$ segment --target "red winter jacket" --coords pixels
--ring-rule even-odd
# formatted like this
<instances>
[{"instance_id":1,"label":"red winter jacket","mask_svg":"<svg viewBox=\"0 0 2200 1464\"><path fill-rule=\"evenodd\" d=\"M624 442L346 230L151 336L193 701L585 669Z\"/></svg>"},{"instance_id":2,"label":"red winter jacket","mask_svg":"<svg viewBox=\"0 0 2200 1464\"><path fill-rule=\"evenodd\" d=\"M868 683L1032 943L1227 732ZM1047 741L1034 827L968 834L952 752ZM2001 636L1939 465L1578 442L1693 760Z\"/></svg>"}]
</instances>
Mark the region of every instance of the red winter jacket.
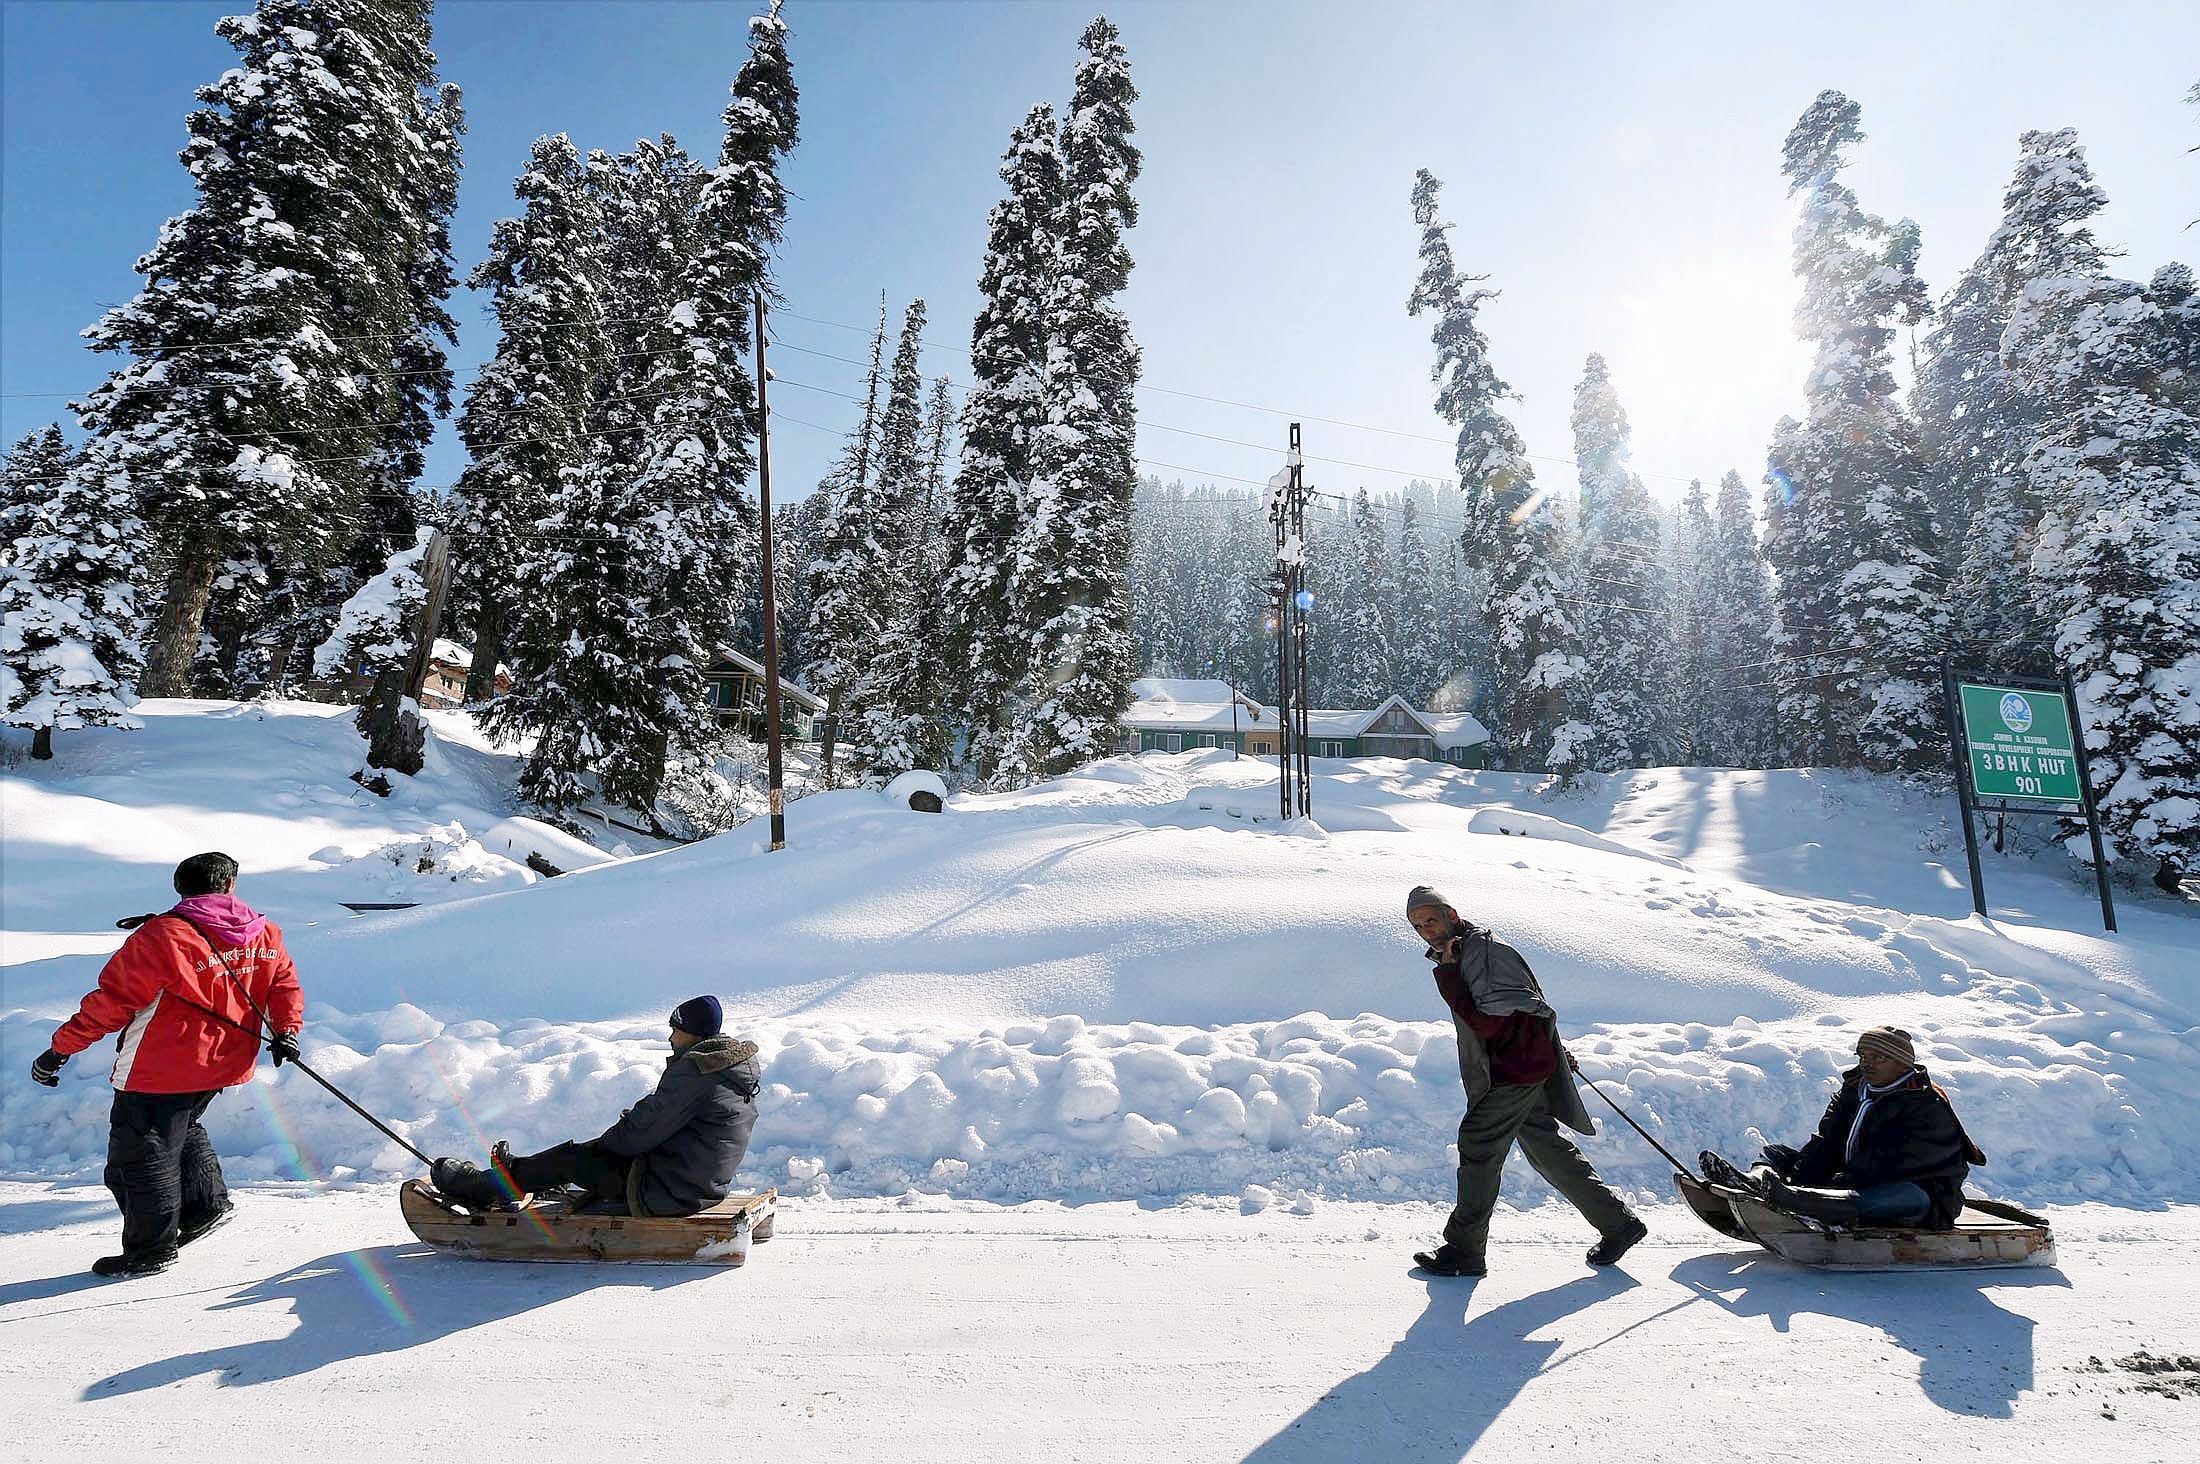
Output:
<instances>
[{"instance_id":1,"label":"red winter jacket","mask_svg":"<svg viewBox=\"0 0 2200 1464\"><path fill-rule=\"evenodd\" d=\"M251 1035L261 1024L244 992L265 1011L277 1030L295 1033L302 1023L303 1000L294 963L285 948L279 928L231 896L199 896L140 926L103 968L96 988L83 999L78 1013L58 1029L50 1045L57 1054L71 1057L110 1033L121 1032L111 1081L117 1090L151 1093L199 1092L238 1085L250 1080L261 1044ZM226 1026L198 1008L214 1011L246 1030Z\"/></svg>"}]
</instances>

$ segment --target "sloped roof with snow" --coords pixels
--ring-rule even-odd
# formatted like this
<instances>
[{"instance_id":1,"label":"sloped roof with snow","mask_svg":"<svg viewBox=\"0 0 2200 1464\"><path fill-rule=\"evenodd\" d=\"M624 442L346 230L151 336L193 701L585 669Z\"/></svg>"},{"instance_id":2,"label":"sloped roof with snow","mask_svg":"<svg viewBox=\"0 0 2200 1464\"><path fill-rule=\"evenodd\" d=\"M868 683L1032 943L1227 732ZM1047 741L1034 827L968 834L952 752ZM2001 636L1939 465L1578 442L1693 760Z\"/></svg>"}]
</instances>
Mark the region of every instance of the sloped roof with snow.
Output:
<instances>
[{"instance_id":1,"label":"sloped roof with snow","mask_svg":"<svg viewBox=\"0 0 2200 1464\"><path fill-rule=\"evenodd\" d=\"M1221 680L1178 678L1142 678L1132 682L1133 702L1121 719L1122 725L1138 729L1177 731L1227 731L1233 727L1232 700L1237 699L1237 728L1275 727L1279 713L1273 705L1257 704ZM1487 743L1489 732L1470 713L1430 713L1412 707L1395 694L1372 709L1311 709L1308 715L1309 735L1326 738L1357 739L1395 705L1426 728L1437 748L1445 750Z\"/></svg>"},{"instance_id":2,"label":"sloped roof with snow","mask_svg":"<svg viewBox=\"0 0 2200 1464\"><path fill-rule=\"evenodd\" d=\"M1238 693L1225 681L1210 679L1169 678L1140 678L1131 684L1134 701L1121 720L1124 726L1153 729L1211 731L1229 731L1233 725L1233 702L1235 703L1235 726L1274 725L1275 712Z\"/></svg>"},{"instance_id":3,"label":"sloped roof with snow","mask_svg":"<svg viewBox=\"0 0 2200 1464\"><path fill-rule=\"evenodd\" d=\"M706 674L713 672L723 673L729 665L761 682L765 676L765 669L761 663L739 651L722 645L715 648L714 659ZM780 688L782 697L792 700L812 713L820 712L826 709L826 702L800 687L781 677Z\"/></svg>"}]
</instances>

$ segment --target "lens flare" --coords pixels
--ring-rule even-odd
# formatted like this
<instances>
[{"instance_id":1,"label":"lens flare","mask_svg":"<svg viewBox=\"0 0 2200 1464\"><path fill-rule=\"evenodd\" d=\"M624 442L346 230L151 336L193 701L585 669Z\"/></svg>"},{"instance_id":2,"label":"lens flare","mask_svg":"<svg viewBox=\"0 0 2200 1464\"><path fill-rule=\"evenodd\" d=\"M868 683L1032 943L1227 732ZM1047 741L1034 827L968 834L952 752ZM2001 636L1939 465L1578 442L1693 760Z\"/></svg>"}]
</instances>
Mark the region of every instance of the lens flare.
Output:
<instances>
[{"instance_id":1,"label":"lens flare","mask_svg":"<svg viewBox=\"0 0 2200 1464\"><path fill-rule=\"evenodd\" d=\"M1553 490L1550 485L1539 485L1509 516L1510 522L1516 526L1523 523L1541 509L1549 499Z\"/></svg>"},{"instance_id":2,"label":"lens flare","mask_svg":"<svg viewBox=\"0 0 2200 1464\"><path fill-rule=\"evenodd\" d=\"M1792 505L1796 497L1796 490L1793 482L1787 471L1775 466L1768 469L1767 480L1776 490L1783 505Z\"/></svg>"},{"instance_id":3,"label":"lens flare","mask_svg":"<svg viewBox=\"0 0 2200 1464\"><path fill-rule=\"evenodd\" d=\"M423 1027L421 1033L421 1049L433 1075L447 1096L461 1123L484 1154L492 1153L493 1145L438 1060L434 1047L435 1035ZM518 1203L525 1197L502 1166L492 1161L488 1168L513 1203ZM533 1207L522 1206L520 1213L547 1239L556 1240L555 1235ZM400 1001L411 1007L408 993L399 988Z\"/></svg>"},{"instance_id":4,"label":"lens flare","mask_svg":"<svg viewBox=\"0 0 2200 1464\"><path fill-rule=\"evenodd\" d=\"M319 1176L325 1172L282 1107L280 1095L269 1085L256 1082L247 1085L293 1171L301 1180L326 1185ZM359 1279L364 1289L397 1326L409 1330L414 1322L411 1313L380 1266L366 1253L356 1250L345 1253L345 1263Z\"/></svg>"}]
</instances>

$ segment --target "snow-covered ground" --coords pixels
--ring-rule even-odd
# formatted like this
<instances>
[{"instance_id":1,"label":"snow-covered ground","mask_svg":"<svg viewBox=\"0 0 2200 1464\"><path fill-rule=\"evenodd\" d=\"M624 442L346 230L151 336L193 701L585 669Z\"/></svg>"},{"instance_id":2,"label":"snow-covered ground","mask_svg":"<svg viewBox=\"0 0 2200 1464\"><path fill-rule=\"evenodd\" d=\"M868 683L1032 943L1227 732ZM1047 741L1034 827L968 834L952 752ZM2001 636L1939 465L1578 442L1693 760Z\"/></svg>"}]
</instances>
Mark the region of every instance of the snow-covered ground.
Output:
<instances>
[{"instance_id":1,"label":"snow-covered ground","mask_svg":"<svg viewBox=\"0 0 2200 1464\"><path fill-rule=\"evenodd\" d=\"M1449 1464L1462 1458L1648 1461L1970 1458L2163 1464L2189 1459L2200 1372L2139 1373L2118 1360L2194 1353L2200 1274L2189 1262L2200 1212L2057 1211L2065 1259L2061 1269L1936 1275L1825 1275L1787 1266L1659 1213L1658 1234L1611 1273L1581 1263L1586 1227L1556 1210L1501 1218L1489 1278L1475 1285L1413 1276L1407 1256L1439 1220L1429 1205L1341 1204L1304 1216L1201 1205L974 1206L969 1202L791 1201L743 1269L503 1265L439 1257L404 1235L385 1192L249 1193L246 1213L164 1276L116 1287L80 1274L111 1226L102 1191L0 1189L0 1395L9 1419L0 1458L139 1458L232 1461L300 1444L317 1460L542 1459L578 1449L656 1458L706 1439L711 1457L982 1464L1060 1461Z\"/></svg>"},{"instance_id":2,"label":"snow-covered ground","mask_svg":"<svg viewBox=\"0 0 2200 1464\"><path fill-rule=\"evenodd\" d=\"M20 1068L93 979L113 916L164 905L171 862L210 845L244 860L242 892L286 924L309 994L308 1059L430 1151L478 1152L499 1135L527 1146L594 1129L654 1081L669 1007L700 989L722 995L734 1026L763 1045L767 1087L748 1179L810 1194L1102 1199L1273 1191L1366 1199L1441 1198L1452 1184L1442 1137L1460 1107L1454 1041L1401 912L1406 888L1432 881L1528 953L1588 1074L1685 1154L1804 1131L1863 1025L1906 1025L1993 1161L1978 1183L2029 1202L2200 1200L2200 1150L2168 1116L2200 1104L2200 919L2163 899L2126 894L2120 935L2101 934L2082 872L2060 854L1994 859L1995 920L1970 918L1947 801L1866 775L1656 770L1601 779L1579 794L1546 798L1537 779L1409 763L1319 764L1313 826L1276 820L1271 768L1219 752L1116 760L1014 796L957 799L943 815L911 813L862 790L816 795L793 806L788 852L767 855L758 827L541 881L513 857L509 759L482 748L462 713L440 714L429 771L385 803L348 782L358 738L331 708L150 703L145 732L68 738L61 763L6 776L8 970L0 1063ZM400 1178L414 1162L292 1073L217 1105L215 1134L240 1176ZM0 1173L92 1178L104 1148L104 1067L95 1053L69 1067L61 1093L9 1104ZM1590 1146L1600 1167L1640 1193L1663 1193L1664 1164L1615 1125ZM337 900L428 897L415 909L352 918ZM1510 1196L1533 1203L1546 1192L1523 1168ZM445 853L413 854L438 829Z\"/></svg>"},{"instance_id":3,"label":"snow-covered ground","mask_svg":"<svg viewBox=\"0 0 2200 1464\"><path fill-rule=\"evenodd\" d=\"M960 798L931 816L848 790L794 804L788 852L766 853L758 825L694 845L614 858L514 814L511 758L486 746L463 713L437 713L428 769L385 802L349 783L359 741L336 707L153 702L143 732L69 735L57 762L1 772L0 1213L0 1398L81 1448L141 1435L145 1409L183 1407L216 1435L264 1412L225 1413L226 1386L292 1415L344 1409L339 1456L385 1457L493 1399L518 1438L546 1443L656 1387L668 1336L693 1353L712 1427L815 1458L1455 1458L1477 1439L1493 1459L1627 1433L1622 1457L1696 1456L1699 1427L1771 1429L1754 1456L1818 1457L1874 1407L1897 1436L1954 1448L2160 1457L2184 1403L2133 1386L2116 1357L2198 1351L2190 1266L2200 1200L2200 912L2147 891L2122 894L2120 935L2102 934L2085 873L2057 849L1988 857L1994 919L1972 918L1951 805L1924 790L1858 774L1644 770L1551 797L1534 778L1406 763L1318 763L1312 823L1277 820L1272 767L1214 752L1115 760L1013 796ZM781 1237L738 1273L462 1266L410 1245L391 1188L418 1165L291 1070L218 1101L208 1123L250 1212L159 1280L93 1293L79 1274L114 1228L102 1190L107 1063L89 1052L46 1094L19 1076L115 945L114 917L166 905L173 861L212 846L244 861L243 894L285 924L309 994L306 1058L431 1153L592 1134L655 1080L670 1006L707 989L763 1051L766 1091L744 1183L782 1189ZM1401 912L1407 888L1433 882L1533 961L1586 1073L1683 1155L1802 1134L1864 1025L1905 1025L1992 1160L1973 1188L2059 1209L2060 1272L1918 1279L1815 1276L1744 1256L1671 1205L1665 1163L1616 1122L1585 1147L1650 1213L1654 1238L1618 1278L1584 1279L1585 1230L1522 1164L1507 1177L1495 1275L1470 1292L1407 1276L1453 1184L1448 1138L1461 1106L1453 1037ZM620 1436L669 1440L689 1429L653 1402ZM421 900L420 908L353 917L342 901ZM530 850L575 873L538 878Z\"/></svg>"}]
</instances>

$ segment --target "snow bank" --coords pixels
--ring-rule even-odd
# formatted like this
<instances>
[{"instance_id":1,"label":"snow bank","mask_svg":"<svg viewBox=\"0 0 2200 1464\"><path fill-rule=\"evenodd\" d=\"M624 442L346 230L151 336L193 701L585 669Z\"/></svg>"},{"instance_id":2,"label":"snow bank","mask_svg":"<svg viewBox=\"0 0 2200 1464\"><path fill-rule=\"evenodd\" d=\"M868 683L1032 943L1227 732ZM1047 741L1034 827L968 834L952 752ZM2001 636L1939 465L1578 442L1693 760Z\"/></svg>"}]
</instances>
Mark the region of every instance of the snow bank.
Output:
<instances>
[{"instance_id":1,"label":"snow bank","mask_svg":"<svg viewBox=\"0 0 2200 1464\"><path fill-rule=\"evenodd\" d=\"M892 1195L913 1189L1011 1202L1280 1191L1334 1198L1444 1200L1455 1182L1449 1138L1464 1105L1450 1026L1309 1013L1283 1021L1206 1028L1089 1024L1074 1016L967 1031L880 1032L837 1022L743 1024L762 1049L761 1116L743 1181L803 1194ZM2072 1027L2015 1030L1933 1019L1920 1025L1919 1048L1992 1161L1973 1187L2035 1200L2161 1201L2193 1193L2191 1149L2178 1130L2147 1119L2200 1104L2200 1051L2190 1037L2166 1038L2145 1073ZM314 1009L305 1059L428 1152L479 1155L498 1137L525 1151L598 1132L654 1084L666 1053L661 1020L650 1024L444 1023L404 1004L366 1017ZM1745 1157L1767 1139L1799 1140L1816 1121L1854 1031L1837 1020L1715 1030L1700 1024L1638 1024L1573 1035L1583 1073L1686 1158L1707 1146ZM405 1178L420 1166L298 1074L265 1070L254 1085L217 1103L207 1122L234 1175L246 1178ZM71 1063L61 1092L11 1101L0 1173L94 1176L104 1159L105 1050ZM1634 1191L1667 1197L1668 1167L1588 1094L1603 1131L1584 1145L1605 1175ZM28 1062L51 1029L15 1013L0 1021L8 1063ZM1506 1194L1522 1205L1548 1197L1532 1170L1514 1165Z\"/></svg>"},{"instance_id":2,"label":"snow bank","mask_svg":"<svg viewBox=\"0 0 2200 1464\"><path fill-rule=\"evenodd\" d=\"M309 992L308 1058L432 1152L480 1153L498 1136L525 1147L599 1131L655 1081L667 1010L698 990L718 992L734 1029L762 1044L767 1086L748 1177L798 1191L882 1196L913 1188L1003 1200L1205 1194L1260 1208L1319 1197L1443 1199L1452 1182L1447 1141L1462 1106L1452 1037L1401 909L1406 889L1431 882L1522 947L1548 990L1585 1072L1683 1155L1801 1137L1864 1025L1906 1025L1992 1159L1977 1187L2036 1201L2200 1199L2200 1157L2181 1120L2200 1100L2200 929L2188 908L2127 896L2120 936L2102 936L2079 873L2059 854L1994 859L1997 921L1971 919L1947 812L1929 791L1860 775L1647 770L1551 797L1538 779L1395 762L1318 764L1311 825L1277 823L1271 767L1218 753L1112 760L1016 795L954 798L940 816L902 810L861 789L815 795L789 808L790 849L768 854L757 828L547 881L498 883L499 860L518 871L545 831L489 813L510 770L447 718L406 807L351 804L327 708L247 710L166 703L146 733L86 739L76 767L7 780L9 973L0 1068L19 1070L97 972L97 947L73 943L120 910L159 905L170 859L216 844L247 858L246 895L304 916L289 927ZM391 1178L417 1166L296 1074L286 1071L216 1105L216 1138L245 1175L308 1172ZM9 1100L0 1171L92 1174L104 1143L103 1057L72 1063L61 1093ZM332 884L378 862L398 882L416 845L463 898L358 920L323 918ZM1663 1190L1667 1167L1591 1098L1608 1129L1588 1145L1599 1166L1632 1189ZM282 818L239 807L229 779L293 808ZM1519 1165L1507 1193L1532 1201L1544 1187ZM316 867L334 827L347 861Z\"/></svg>"}]
</instances>

